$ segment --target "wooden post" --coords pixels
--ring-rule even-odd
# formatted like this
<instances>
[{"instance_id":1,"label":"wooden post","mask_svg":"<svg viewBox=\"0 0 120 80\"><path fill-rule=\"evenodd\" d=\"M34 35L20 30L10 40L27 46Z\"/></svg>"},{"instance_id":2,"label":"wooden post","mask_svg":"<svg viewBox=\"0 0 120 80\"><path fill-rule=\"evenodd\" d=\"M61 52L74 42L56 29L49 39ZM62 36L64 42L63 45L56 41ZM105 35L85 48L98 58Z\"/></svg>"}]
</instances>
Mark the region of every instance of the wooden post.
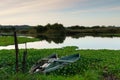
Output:
<instances>
[{"instance_id":1,"label":"wooden post","mask_svg":"<svg viewBox=\"0 0 120 80\"><path fill-rule=\"evenodd\" d=\"M22 67L23 74L25 72L26 64L27 52L27 43L25 43L25 50L23 54L23 58Z\"/></svg>"},{"instance_id":2,"label":"wooden post","mask_svg":"<svg viewBox=\"0 0 120 80\"><path fill-rule=\"evenodd\" d=\"M18 43L17 39L16 30L14 30L14 41L15 45L16 57L15 68L17 73L19 71L18 60L18 51L19 53L18 47Z\"/></svg>"}]
</instances>

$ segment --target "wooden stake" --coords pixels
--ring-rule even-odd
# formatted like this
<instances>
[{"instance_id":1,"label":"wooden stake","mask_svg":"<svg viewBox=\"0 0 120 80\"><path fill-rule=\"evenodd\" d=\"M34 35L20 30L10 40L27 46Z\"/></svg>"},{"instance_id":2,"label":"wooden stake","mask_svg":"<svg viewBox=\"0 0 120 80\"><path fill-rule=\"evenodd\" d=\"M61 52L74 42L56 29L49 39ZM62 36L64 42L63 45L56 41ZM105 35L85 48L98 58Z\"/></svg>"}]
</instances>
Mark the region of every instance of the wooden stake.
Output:
<instances>
[{"instance_id":1,"label":"wooden stake","mask_svg":"<svg viewBox=\"0 0 120 80\"><path fill-rule=\"evenodd\" d=\"M25 50L23 54L23 58L22 67L23 74L25 72L26 64L27 52L27 44L25 42Z\"/></svg>"},{"instance_id":2,"label":"wooden stake","mask_svg":"<svg viewBox=\"0 0 120 80\"><path fill-rule=\"evenodd\" d=\"M19 51L18 47L18 43L17 39L16 30L14 30L14 41L15 45L16 57L15 68L17 73L19 71L18 60L18 53Z\"/></svg>"}]
</instances>

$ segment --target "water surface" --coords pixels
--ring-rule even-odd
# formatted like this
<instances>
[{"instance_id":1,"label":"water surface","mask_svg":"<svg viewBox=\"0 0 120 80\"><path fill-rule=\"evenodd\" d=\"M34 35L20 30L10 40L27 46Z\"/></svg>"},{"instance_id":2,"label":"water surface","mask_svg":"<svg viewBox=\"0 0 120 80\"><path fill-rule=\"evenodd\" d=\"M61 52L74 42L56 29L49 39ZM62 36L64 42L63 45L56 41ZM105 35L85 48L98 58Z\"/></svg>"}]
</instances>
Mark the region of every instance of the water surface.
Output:
<instances>
[{"instance_id":1,"label":"water surface","mask_svg":"<svg viewBox=\"0 0 120 80\"><path fill-rule=\"evenodd\" d=\"M27 48L41 49L48 48L60 48L68 46L76 46L80 49L113 49L117 50L120 49L120 37L112 37L114 38L106 37L99 37L85 36L87 37L83 37L76 39L77 38L66 37L64 41L62 42L64 43L56 43L52 41L49 42L45 40L33 42L28 42L27 44ZM13 49L15 48L14 45L11 45L7 46L0 46L0 49ZM19 44L19 49L23 49L25 48L25 44Z\"/></svg>"}]
</instances>

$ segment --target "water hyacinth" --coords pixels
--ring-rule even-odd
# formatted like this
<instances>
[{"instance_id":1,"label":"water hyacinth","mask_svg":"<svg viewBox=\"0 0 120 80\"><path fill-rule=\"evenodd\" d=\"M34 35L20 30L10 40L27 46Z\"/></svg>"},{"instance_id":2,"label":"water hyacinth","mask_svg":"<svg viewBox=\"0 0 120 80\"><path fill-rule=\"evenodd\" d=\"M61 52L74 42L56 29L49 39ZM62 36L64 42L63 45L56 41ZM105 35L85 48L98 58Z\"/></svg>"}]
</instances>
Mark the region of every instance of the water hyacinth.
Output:
<instances>
[{"instance_id":1,"label":"water hyacinth","mask_svg":"<svg viewBox=\"0 0 120 80\"><path fill-rule=\"evenodd\" d=\"M18 75L20 79L27 79L31 80L32 79L34 80L38 80L42 77L43 80L47 80L49 78L52 80L54 80L58 78L58 80L73 80L71 79L80 80L78 79L83 80L95 79L97 80L106 78L106 74L108 77L112 75L115 77L112 77L119 80L120 76L120 67L119 69L120 64L117 63L120 63L120 58L119 60L120 55L120 51L118 50L76 50L76 48L74 47L66 47L66 48L48 49L28 49L27 60L26 71L24 75L21 71L22 65L22 58L24 50L23 49L19 50L19 72L20 74ZM44 74L35 74L32 76L28 74L28 72L32 65L36 63L38 60L48 56L48 55L52 54L55 53L60 57L77 53L81 54L80 55L80 59L74 63L69 64L64 67L61 68L51 72L44 76L42 75ZM14 80L16 74L15 71L15 51L13 50L0 50L0 73L3 73L1 74L0 75L0 79L7 80L12 79L10 80ZM94 77L90 77L91 75L96 77ZM25 76L26 74L26 77L22 77ZM33 77L34 75L34 79ZM95 76L99 76L97 77ZM30 79L28 78L32 78ZM19 76L20 75L22 76ZM97 78L99 79L96 79Z\"/></svg>"},{"instance_id":2,"label":"water hyacinth","mask_svg":"<svg viewBox=\"0 0 120 80\"><path fill-rule=\"evenodd\" d=\"M81 56L79 60L77 62L69 64L55 71L51 72L53 74L62 75L66 76L78 74L84 73L86 71L91 68L92 70L93 67L91 66L94 66L92 63L96 64L97 66L98 62L102 61L98 59L92 59L86 58L82 56Z\"/></svg>"}]
</instances>

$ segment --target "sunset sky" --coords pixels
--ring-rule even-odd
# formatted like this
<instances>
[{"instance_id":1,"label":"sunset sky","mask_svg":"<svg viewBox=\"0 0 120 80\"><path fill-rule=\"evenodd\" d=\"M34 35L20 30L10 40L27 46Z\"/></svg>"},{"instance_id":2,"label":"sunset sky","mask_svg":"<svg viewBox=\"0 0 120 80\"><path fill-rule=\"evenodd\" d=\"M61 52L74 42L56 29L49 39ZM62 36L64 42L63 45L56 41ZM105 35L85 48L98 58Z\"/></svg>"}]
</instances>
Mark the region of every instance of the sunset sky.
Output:
<instances>
[{"instance_id":1,"label":"sunset sky","mask_svg":"<svg viewBox=\"0 0 120 80\"><path fill-rule=\"evenodd\" d=\"M120 26L120 0L0 0L0 24L3 25L26 25L38 25L38 24L42 25L46 25L48 23L52 23L50 24L57 23L55 22L61 23L66 26L77 25L89 26L100 25L104 25L108 26L109 25L113 25Z\"/></svg>"}]
</instances>

